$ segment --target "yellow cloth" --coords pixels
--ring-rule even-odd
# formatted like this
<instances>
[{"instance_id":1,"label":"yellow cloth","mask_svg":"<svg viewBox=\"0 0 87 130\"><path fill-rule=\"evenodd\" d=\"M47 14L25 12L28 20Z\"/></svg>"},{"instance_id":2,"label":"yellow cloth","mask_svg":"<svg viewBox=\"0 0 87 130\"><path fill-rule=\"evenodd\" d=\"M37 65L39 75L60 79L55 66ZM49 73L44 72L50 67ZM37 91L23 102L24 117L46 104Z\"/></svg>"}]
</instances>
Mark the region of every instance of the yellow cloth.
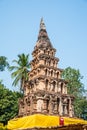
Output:
<instances>
[{"instance_id":1,"label":"yellow cloth","mask_svg":"<svg viewBox=\"0 0 87 130\"><path fill-rule=\"evenodd\" d=\"M59 117L55 116L50 116L39 114L34 114L36 115L27 116L20 118L13 119L9 121L8 122L7 128L12 130L15 129L23 129L30 128L39 127L44 128L54 126L54 127L59 125Z\"/></svg>"},{"instance_id":2,"label":"yellow cloth","mask_svg":"<svg viewBox=\"0 0 87 130\"><path fill-rule=\"evenodd\" d=\"M87 124L87 121L83 120L84 119L74 118L64 117L64 125L77 124Z\"/></svg>"},{"instance_id":3,"label":"yellow cloth","mask_svg":"<svg viewBox=\"0 0 87 130\"><path fill-rule=\"evenodd\" d=\"M51 127L55 127L59 126L59 116L54 116L39 114L34 114L36 115L32 115L19 118L16 118L9 121L7 127L8 129L12 130L16 129L14 130L23 129L32 128L36 127L41 128ZM82 120L78 119L70 118L66 117L62 117L64 118L64 125L76 124L80 123L78 124L87 124L87 121Z\"/></svg>"}]
</instances>

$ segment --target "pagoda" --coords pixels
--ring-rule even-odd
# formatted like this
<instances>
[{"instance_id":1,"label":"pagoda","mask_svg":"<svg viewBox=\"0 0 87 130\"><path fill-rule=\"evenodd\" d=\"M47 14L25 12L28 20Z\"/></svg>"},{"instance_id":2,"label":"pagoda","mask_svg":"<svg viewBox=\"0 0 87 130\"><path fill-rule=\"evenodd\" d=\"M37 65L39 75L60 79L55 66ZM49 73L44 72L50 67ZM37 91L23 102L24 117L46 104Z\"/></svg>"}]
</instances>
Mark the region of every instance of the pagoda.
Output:
<instances>
[{"instance_id":1,"label":"pagoda","mask_svg":"<svg viewBox=\"0 0 87 130\"><path fill-rule=\"evenodd\" d=\"M24 96L19 101L19 111L18 116L21 117L28 115L38 114L51 115L65 116L70 117L74 117L74 110L73 105L74 97L68 94L67 91L67 81L61 78L61 74L63 70L57 67L58 65L59 59L56 57L55 56L56 50L53 46L48 36L45 25L43 19L41 19L40 26L39 34L37 40L36 44L32 53L33 59L30 63L31 67L31 71L29 73L29 78L28 82L26 82L23 89L24 89Z\"/></svg>"}]
</instances>

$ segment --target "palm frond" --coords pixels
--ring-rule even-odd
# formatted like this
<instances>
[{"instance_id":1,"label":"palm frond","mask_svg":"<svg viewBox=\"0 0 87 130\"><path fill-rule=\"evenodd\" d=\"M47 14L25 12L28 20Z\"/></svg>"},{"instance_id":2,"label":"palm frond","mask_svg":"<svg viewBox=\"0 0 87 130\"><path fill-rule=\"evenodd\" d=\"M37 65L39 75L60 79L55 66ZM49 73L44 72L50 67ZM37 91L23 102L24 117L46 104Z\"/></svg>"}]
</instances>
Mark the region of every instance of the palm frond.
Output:
<instances>
[{"instance_id":1,"label":"palm frond","mask_svg":"<svg viewBox=\"0 0 87 130\"><path fill-rule=\"evenodd\" d=\"M10 66L9 69L11 71L15 70L14 71L13 73L12 71L11 77L14 78L13 85L16 86L20 80L21 83L23 83L22 80L28 80L28 74L30 66L29 61L29 54L25 55L24 53L18 55L18 60L13 60L14 64L15 63L17 64L14 66ZM22 85L21 84L21 86L22 86Z\"/></svg>"},{"instance_id":2,"label":"palm frond","mask_svg":"<svg viewBox=\"0 0 87 130\"><path fill-rule=\"evenodd\" d=\"M9 68L9 72L10 71L16 70L20 68L17 66L9 66L8 70Z\"/></svg>"}]
</instances>

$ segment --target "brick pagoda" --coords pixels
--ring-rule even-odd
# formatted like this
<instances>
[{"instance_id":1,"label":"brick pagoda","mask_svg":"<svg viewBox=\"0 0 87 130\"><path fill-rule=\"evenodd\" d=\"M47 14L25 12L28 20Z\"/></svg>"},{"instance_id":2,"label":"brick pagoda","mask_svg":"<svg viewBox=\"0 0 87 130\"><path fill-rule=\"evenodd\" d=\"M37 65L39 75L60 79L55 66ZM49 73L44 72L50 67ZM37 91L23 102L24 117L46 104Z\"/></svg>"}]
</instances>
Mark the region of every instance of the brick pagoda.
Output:
<instances>
[{"instance_id":1,"label":"brick pagoda","mask_svg":"<svg viewBox=\"0 0 87 130\"><path fill-rule=\"evenodd\" d=\"M57 67L59 60L59 59L55 57L56 49L54 48L53 47L47 33L45 25L42 18L41 18L40 27L38 38L36 44L32 53L33 59L30 64L31 64L31 70L29 73L29 79L27 83L25 83L24 90L24 96L23 98L19 100L19 112L18 116L20 117L22 116L35 114L39 113L49 115L55 115L72 117L74 116L74 112L73 103L74 98L68 94L67 93L67 81L61 78L61 74L63 70Z\"/></svg>"}]
</instances>

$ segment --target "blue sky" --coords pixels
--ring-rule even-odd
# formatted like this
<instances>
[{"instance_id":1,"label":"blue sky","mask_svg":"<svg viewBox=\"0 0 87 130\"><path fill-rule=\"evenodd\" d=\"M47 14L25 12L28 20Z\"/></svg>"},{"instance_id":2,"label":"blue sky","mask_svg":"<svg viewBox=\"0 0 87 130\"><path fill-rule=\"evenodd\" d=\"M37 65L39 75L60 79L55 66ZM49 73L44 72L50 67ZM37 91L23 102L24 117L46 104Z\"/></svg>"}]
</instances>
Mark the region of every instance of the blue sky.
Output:
<instances>
[{"instance_id":1,"label":"blue sky","mask_svg":"<svg viewBox=\"0 0 87 130\"><path fill-rule=\"evenodd\" d=\"M49 37L52 43L54 48L56 48L57 51L56 56L60 59L58 67L63 69L69 66L73 68L81 70L80 71L81 75L85 76L84 77L82 81L84 84L86 89L87 85L87 62L86 58L87 54L86 55L87 49L87 0L0 0L0 56L5 56L7 57L10 64L12 64L12 60L17 58L17 55L23 53L28 54L29 52L30 56L30 60L32 60L32 58L31 54L34 48L35 44L36 43L39 30L39 26L41 17L43 17ZM12 81L10 72L6 71L2 73L0 73L0 79L3 79L3 83L10 89L15 90L15 89L12 85Z\"/></svg>"}]
</instances>

